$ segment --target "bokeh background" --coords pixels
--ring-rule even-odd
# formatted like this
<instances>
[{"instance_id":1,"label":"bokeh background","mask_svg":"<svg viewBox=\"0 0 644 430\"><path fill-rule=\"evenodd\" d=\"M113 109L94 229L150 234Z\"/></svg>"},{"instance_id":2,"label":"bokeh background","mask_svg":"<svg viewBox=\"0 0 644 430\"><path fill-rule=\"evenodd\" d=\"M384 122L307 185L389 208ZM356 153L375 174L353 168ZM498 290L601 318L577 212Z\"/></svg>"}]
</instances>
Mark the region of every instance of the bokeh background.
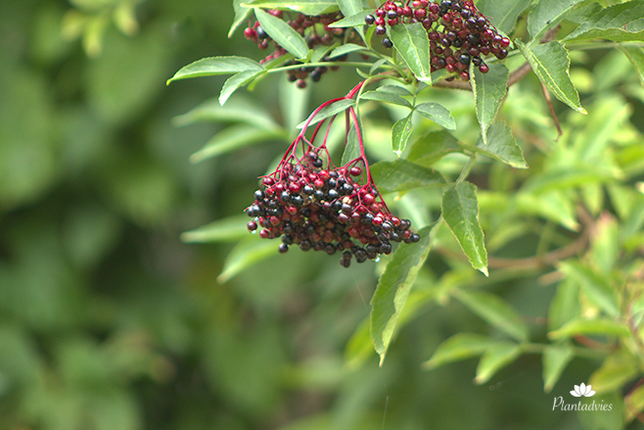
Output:
<instances>
[{"instance_id":1,"label":"bokeh background","mask_svg":"<svg viewBox=\"0 0 644 430\"><path fill-rule=\"evenodd\" d=\"M552 394L544 394L539 355L522 357L484 386L472 383L476 364L473 360L428 372L420 367L440 342L458 331L485 331L484 324L456 302L423 313L400 332L382 368L370 347L357 352L349 341L356 330L364 330L377 275L371 263L343 270L334 258L296 252L273 256L224 283L216 282L232 243L201 245L181 243L180 234L217 219L241 214L257 184L256 179L285 146L279 141L251 147L194 165L188 158L223 126L209 122L178 127L175 118L218 94L223 76L164 84L183 65L205 56L238 55L259 59L262 55L239 34L227 39L234 8L225 0L149 0L141 2L101 0L8 0L0 2L0 429L86 430L175 430L470 429L580 429L576 414L552 412L552 400L586 379L598 363L575 359ZM507 287L513 302L534 316L544 315L554 289L539 287L531 279ZM279 78L264 80L253 92L242 91L240 97L266 109L277 122L285 122L278 105ZM325 98L342 96L355 81L351 69L310 89L307 110Z\"/></svg>"}]
</instances>

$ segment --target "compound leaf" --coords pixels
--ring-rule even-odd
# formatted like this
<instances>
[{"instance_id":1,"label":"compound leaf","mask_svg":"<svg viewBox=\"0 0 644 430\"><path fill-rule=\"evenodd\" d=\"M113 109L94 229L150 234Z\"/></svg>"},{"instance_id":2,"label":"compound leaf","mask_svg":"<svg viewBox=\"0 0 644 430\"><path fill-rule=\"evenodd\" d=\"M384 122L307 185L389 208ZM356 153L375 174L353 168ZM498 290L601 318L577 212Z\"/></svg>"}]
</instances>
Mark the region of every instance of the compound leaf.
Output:
<instances>
[{"instance_id":1,"label":"compound leaf","mask_svg":"<svg viewBox=\"0 0 644 430\"><path fill-rule=\"evenodd\" d=\"M411 24L394 26L390 28L390 36L396 50L404 60L411 72L420 80L431 84L431 73L429 53L429 42L427 32L424 28L421 22Z\"/></svg>"},{"instance_id":2,"label":"compound leaf","mask_svg":"<svg viewBox=\"0 0 644 430\"><path fill-rule=\"evenodd\" d=\"M574 6L582 0L540 0L530 12L527 19L528 27L528 31L532 39L531 44L538 43L541 36L547 29L555 27L571 10Z\"/></svg>"},{"instance_id":3,"label":"compound leaf","mask_svg":"<svg viewBox=\"0 0 644 430\"><path fill-rule=\"evenodd\" d=\"M177 80L199 77L229 74L234 74L249 71L260 72L265 69L258 63L247 58L235 56L226 56L224 57L209 57L198 60L181 68L174 76L167 81L167 84Z\"/></svg>"}]
</instances>

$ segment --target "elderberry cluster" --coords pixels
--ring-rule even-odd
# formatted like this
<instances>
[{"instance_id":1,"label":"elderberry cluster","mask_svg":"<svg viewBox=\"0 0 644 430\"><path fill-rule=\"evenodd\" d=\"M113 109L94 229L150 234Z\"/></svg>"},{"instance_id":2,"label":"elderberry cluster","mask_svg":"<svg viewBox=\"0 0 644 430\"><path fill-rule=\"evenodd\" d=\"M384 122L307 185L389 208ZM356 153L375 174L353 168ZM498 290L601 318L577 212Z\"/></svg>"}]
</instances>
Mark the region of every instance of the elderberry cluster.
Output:
<instances>
[{"instance_id":1,"label":"elderberry cluster","mask_svg":"<svg viewBox=\"0 0 644 430\"><path fill-rule=\"evenodd\" d=\"M415 0L409 5L396 0L388 0L372 14L366 16L365 21L369 25L375 25L375 35L382 36L386 35L386 24L390 27L400 24L420 22L427 31L430 42L431 71L445 69L449 72L457 74L463 81L468 81L470 77L468 70L470 63L477 67L481 73L487 73L489 69L482 57L492 54L499 59L504 59L508 54L509 39L500 35L486 17L482 15L471 0L443 0L439 3L426 0ZM387 48L394 46L389 38L384 37L381 42Z\"/></svg>"},{"instance_id":2,"label":"elderberry cluster","mask_svg":"<svg viewBox=\"0 0 644 430\"><path fill-rule=\"evenodd\" d=\"M260 228L259 234L261 238L273 239L281 236L281 243L278 248L280 253L286 253L291 245L296 245L304 251L312 250L323 251L330 255L341 252L340 264L348 268L354 255L358 263L377 258L379 254L390 254L392 250L391 242L417 242L420 236L410 231L411 222L394 216L389 211L372 184L360 185L359 180L363 170L356 165L324 170L324 160L313 150L308 152L301 159L294 156L292 161L281 165L276 172L263 178L261 187L255 193L255 201L244 211L253 219L247 225L249 231L254 232Z\"/></svg>"},{"instance_id":3,"label":"elderberry cluster","mask_svg":"<svg viewBox=\"0 0 644 430\"><path fill-rule=\"evenodd\" d=\"M313 49L318 46L330 46L339 41L344 43L345 39L358 42L356 31L343 28L330 28L329 25L343 18L341 12L336 12L314 16L299 14L293 19L288 19L283 10L269 10L268 13L280 19L286 19L287 24L302 36L308 44L309 49ZM324 67L311 67L303 66L298 69L291 69L287 71L289 81L295 82L298 88L304 88L308 85L306 81L309 76L313 82L318 82L322 76L330 68ZM257 21L248 26L244 31L245 38L256 43L260 49L264 50L268 48L272 39ZM288 52L276 42L273 42L275 50L259 63L264 63L284 55ZM285 66L300 64L297 60L290 60ZM343 56L332 59L336 61L345 61L347 57ZM329 57L324 57L321 61L329 61ZM337 70L338 66L332 66L330 70Z\"/></svg>"}]
</instances>

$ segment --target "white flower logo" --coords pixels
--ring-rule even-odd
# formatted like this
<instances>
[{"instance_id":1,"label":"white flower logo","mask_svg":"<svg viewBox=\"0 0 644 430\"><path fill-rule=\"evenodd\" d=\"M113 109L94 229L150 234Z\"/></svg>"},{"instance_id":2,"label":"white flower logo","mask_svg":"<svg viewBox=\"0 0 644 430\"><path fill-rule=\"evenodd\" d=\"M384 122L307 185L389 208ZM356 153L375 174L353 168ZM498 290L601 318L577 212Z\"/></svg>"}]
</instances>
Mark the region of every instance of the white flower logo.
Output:
<instances>
[{"instance_id":1,"label":"white flower logo","mask_svg":"<svg viewBox=\"0 0 644 430\"><path fill-rule=\"evenodd\" d=\"M586 385L583 383L579 384L581 385L574 385L574 390L569 392L571 395L575 397L592 397L595 393L596 392L591 389L591 385Z\"/></svg>"}]
</instances>

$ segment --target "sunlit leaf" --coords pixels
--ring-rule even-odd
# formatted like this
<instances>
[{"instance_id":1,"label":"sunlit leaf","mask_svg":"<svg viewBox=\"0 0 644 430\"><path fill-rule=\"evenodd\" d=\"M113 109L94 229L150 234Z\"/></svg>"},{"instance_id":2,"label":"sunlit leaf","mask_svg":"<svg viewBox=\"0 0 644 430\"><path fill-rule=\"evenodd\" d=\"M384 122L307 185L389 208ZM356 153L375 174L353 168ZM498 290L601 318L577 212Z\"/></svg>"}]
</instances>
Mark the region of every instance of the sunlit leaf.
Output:
<instances>
[{"instance_id":1,"label":"sunlit leaf","mask_svg":"<svg viewBox=\"0 0 644 430\"><path fill-rule=\"evenodd\" d=\"M445 180L439 173L425 167L415 164L404 159L399 159L394 161L381 161L371 166L371 172L377 186L381 191L388 192L400 192L415 188L445 185Z\"/></svg>"},{"instance_id":2,"label":"sunlit leaf","mask_svg":"<svg viewBox=\"0 0 644 430\"><path fill-rule=\"evenodd\" d=\"M538 43L541 36L547 29L556 27L562 19L564 19L574 6L582 0L540 0L530 12L527 19L528 25L528 31L532 39L531 44Z\"/></svg>"},{"instance_id":3,"label":"sunlit leaf","mask_svg":"<svg viewBox=\"0 0 644 430\"><path fill-rule=\"evenodd\" d=\"M488 276L487 263L487 253L485 247L483 236L483 232L479 224L478 215L479 210L476 195L476 188L473 184L466 182L462 182L454 186L449 188L443 193L442 200L442 210L443 216L470 262L473 267Z\"/></svg>"},{"instance_id":4,"label":"sunlit leaf","mask_svg":"<svg viewBox=\"0 0 644 430\"><path fill-rule=\"evenodd\" d=\"M616 41L644 41L644 2L637 0L617 4L603 9L586 21L581 23L582 24L563 40L565 41L596 39L606 39Z\"/></svg>"},{"instance_id":5,"label":"sunlit leaf","mask_svg":"<svg viewBox=\"0 0 644 430\"><path fill-rule=\"evenodd\" d=\"M449 132L443 130L441 131L431 132L427 133L409 145L409 150L406 159L415 163L426 167L430 167L437 161L446 155L458 152L463 152L457 141Z\"/></svg>"},{"instance_id":6,"label":"sunlit leaf","mask_svg":"<svg viewBox=\"0 0 644 430\"><path fill-rule=\"evenodd\" d=\"M413 108L410 102L404 99L399 95L393 94L389 92L381 91L367 91L361 95L360 99L376 101L393 104L409 108L409 109Z\"/></svg>"},{"instance_id":7,"label":"sunlit leaf","mask_svg":"<svg viewBox=\"0 0 644 430\"><path fill-rule=\"evenodd\" d=\"M555 97L576 111L583 114L587 114L587 112L580 104L579 95L570 78L569 74L570 60L568 56L568 52L561 42L555 41L529 48L519 41L516 41L517 45L539 79Z\"/></svg>"},{"instance_id":8,"label":"sunlit leaf","mask_svg":"<svg viewBox=\"0 0 644 430\"><path fill-rule=\"evenodd\" d=\"M597 273L590 268L577 261L570 260L559 263L559 269L569 278L579 283L582 288L582 290L591 302L602 309L608 315L614 317L619 314L618 302L615 289L611 285L607 278Z\"/></svg>"},{"instance_id":9,"label":"sunlit leaf","mask_svg":"<svg viewBox=\"0 0 644 430\"><path fill-rule=\"evenodd\" d=\"M413 129L412 120L412 113L410 112L407 117L402 118L394 123L392 130L392 148L393 152L399 156L401 155L405 148Z\"/></svg>"},{"instance_id":10,"label":"sunlit leaf","mask_svg":"<svg viewBox=\"0 0 644 430\"><path fill-rule=\"evenodd\" d=\"M621 51L625 54L635 69L638 75L641 84L644 86L644 49L640 47L622 45L617 47Z\"/></svg>"},{"instance_id":11,"label":"sunlit leaf","mask_svg":"<svg viewBox=\"0 0 644 430\"><path fill-rule=\"evenodd\" d=\"M247 85L259 76L265 73L264 71L244 71L236 74L227 79L224 83L220 92L219 99L219 103L223 106L232 94L239 88Z\"/></svg>"},{"instance_id":12,"label":"sunlit leaf","mask_svg":"<svg viewBox=\"0 0 644 430\"><path fill-rule=\"evenodd\" d=\"M481 128L481 134L484 144L487 145L488 141L487 133L488 129L494 120L507 91L507 87L509 72L506 66L500 63L490 63L489 70L486 74L480 72L477 67L472 66L473 74L473 79L471 80L472 90L474 97L476 114Z\"/></svg>"},{"instance_id":13,"label":"sunlit leaf","mask_svg":"<svg viewBox=\"0 0 644 430\"><path fill-rule=\"evenodd\" d=\"M167 81L168 84L174 81L178 80L198 77L219 75L226 74L234 74L249 71L260 72L265 69L258 63L247 58L234 56L227 56L225 57L210 57L201 59L181 68L174 76Z\"/></svg>"},{"instance_id":14,"label":"sunlit leaf","mask_svg":"<svg viewBox=\"0 0 644 430\"><path fill-rule=\"evenodd\" d=\"M181 240L187 243L200 243L236 241L245 237L249 234L246 225L249 219L247 215L239 215L218 220L193 230L185 232L181 235Z\"/></svg>"},{"instance_id":15,"label":"sunlit leaf","mask_svg":"<svg viewBox=\"0 0 644 430\"><path fill-rule=\"evenodd\" d=\"M504 122L498 122L491 125L487 131L487 143L480 139L476 146L460 144L468 149L485 155L505 163L515 168L524 169L529 168L523 156L523 152L511 132L510 127L506 126Z\"/></svg>"},{"instance_id":16,"label":"sunlit leaf","mask_svg":"<svg viewBox=\"0 0 644 430\"><path fill-rule=\"evenodd\" d=\"M453 289L452 294L456 298L473 312L490 324L507 334L519 342L527 341L529 333L526 325L523 321L521 316L506 302L496 295L482 291L467 291L460 289Z\"/></svg>"},{"instance_id":17,"label":"sunlit leaf","mask_svg":"<svg viewBox=\"0 0 644 430\"><path fill-rule=\"evenodd\" d=\"M405 25L401 25L390 27L390 36L396 50L400 55L416 78L422 81L431 83L431 74L429 52L429 42L427 33L421 22Z\"/></svg>"},{"instance_id":18,"label":"sunlit leaf","mask_svg":"<svg viewBox=\"0 0 644 430\"><path fill-rule=\"evenodd\" d=\"M350 43L346 43L338 47L329 53L328 57L331 59L336 58L349 53L354 52L363 51L367 49L363 46L359 45Z\"/></svg>"},{"instance_id":19,"label":"sunlit leaf","mask_svg":"<svg viewBox=\"0 0 644 430\"><path fill-rule=\"evenodd\" d=\"M454 130L456 127L454 120L449 110L437 103L433 103L422 103L415 106L414 110L423 116L443 127L450 130Z\"/></svg>"},{"instance_id":20,"label":"sunlit leaf","mask_svg":"<svg viewBox=\"0 0 644 430\"><path fill-rule=\"evenodd\" d=\"M365 24L365 17L372 12L371 11L365 10L350 16L348 16L329 25L330 28L339 28L360 27Z\"/></svg>"},{"instance_id":21,"label":"sunlit leaf","mask_svg":"<svg viewBox=\"0 0 644 430\"><path fill-rule=\"evenodd\" d=\"M611 391L619 388L624 384L636 377L640 372L637 366L633 361L630 355L621 350L612 353L605 358L601 366L593 372L588 381L592 386L595 391L599 393Z\"/></svg>"},{"instance_id":22,"label":"sunlit leaf","mask_svg":"<svg viewBox=\"0 0 644 430\"><path fill-rule=\"evenodd\" d=\"M508 35L512 30L518 17L530 4L530 0L481 0L477 3L477 7L481 12L481 13L490 19L492 24L499 30Z\"/></svg>"},{"instance_id":23,"label":"sunlit leaf","mask_svg":"<svg viewBox=\"0 0 644 430\"><path fill-rule=\"evenodd\" d=\"M296 57L302 59L306 57L309 50L308 45L301 35L294 30L290 25L278 18L266 12L259 8L255 8L254 12L262 28L270 37L287 51Z\"/></svg>"},{"instance_id":24,"label":"sunlit leaf","mask_svg":"<svg viewBox=\"0 0 644 430\"><path fill-rule=\"evenodd\" d=\"M256 0L242 3L242 6L247 7L270 9L275 9L290 10L307 15L313 16L332 12L339 9L335 0Z\"/></svg>"},{"instance_id":25,"label":"sunlit leaf","mask_svg":"<svg viewBox=\"0 0 644 430\"><path fill-rule=\"evenodd\" d=\"M420 242L399 245L379 279L377 287L371 301L372 308L371 315L371 337L376 351L380 356L380 365L382 365L400 315L419 270L426 260L430 249L430 245L436 230L434 225L419 230Z\"/></svg>"},{"instance_id":26,"label":"sunlit leaf","mask_svg":"<svg viewBox=\"0 0 644 430\"><path fill-rule=\"evenodd\" d=\"M235 32L243 23L247 21L249 16L252 12L252 10L248 8L243 7L242 4L245 0L234 0L233 5L235 16L228 33L228 38L231 38Z\"/></svg>"},{"instance_id":27,"label":"sunlit leaf","mask_svg":"<svg viewBox=\"0 0 644 430\"><path fill-rule=\"evenodd\" d=\"M567 323L562 327L554 331L548 332L548 337L552 339L563 339L572 337L579 334L597 335L616 336L622 338L627 338L630 334L630 330L623 324L614 320L608 319L576 319Z\"/></svg>"}]
</instances>

